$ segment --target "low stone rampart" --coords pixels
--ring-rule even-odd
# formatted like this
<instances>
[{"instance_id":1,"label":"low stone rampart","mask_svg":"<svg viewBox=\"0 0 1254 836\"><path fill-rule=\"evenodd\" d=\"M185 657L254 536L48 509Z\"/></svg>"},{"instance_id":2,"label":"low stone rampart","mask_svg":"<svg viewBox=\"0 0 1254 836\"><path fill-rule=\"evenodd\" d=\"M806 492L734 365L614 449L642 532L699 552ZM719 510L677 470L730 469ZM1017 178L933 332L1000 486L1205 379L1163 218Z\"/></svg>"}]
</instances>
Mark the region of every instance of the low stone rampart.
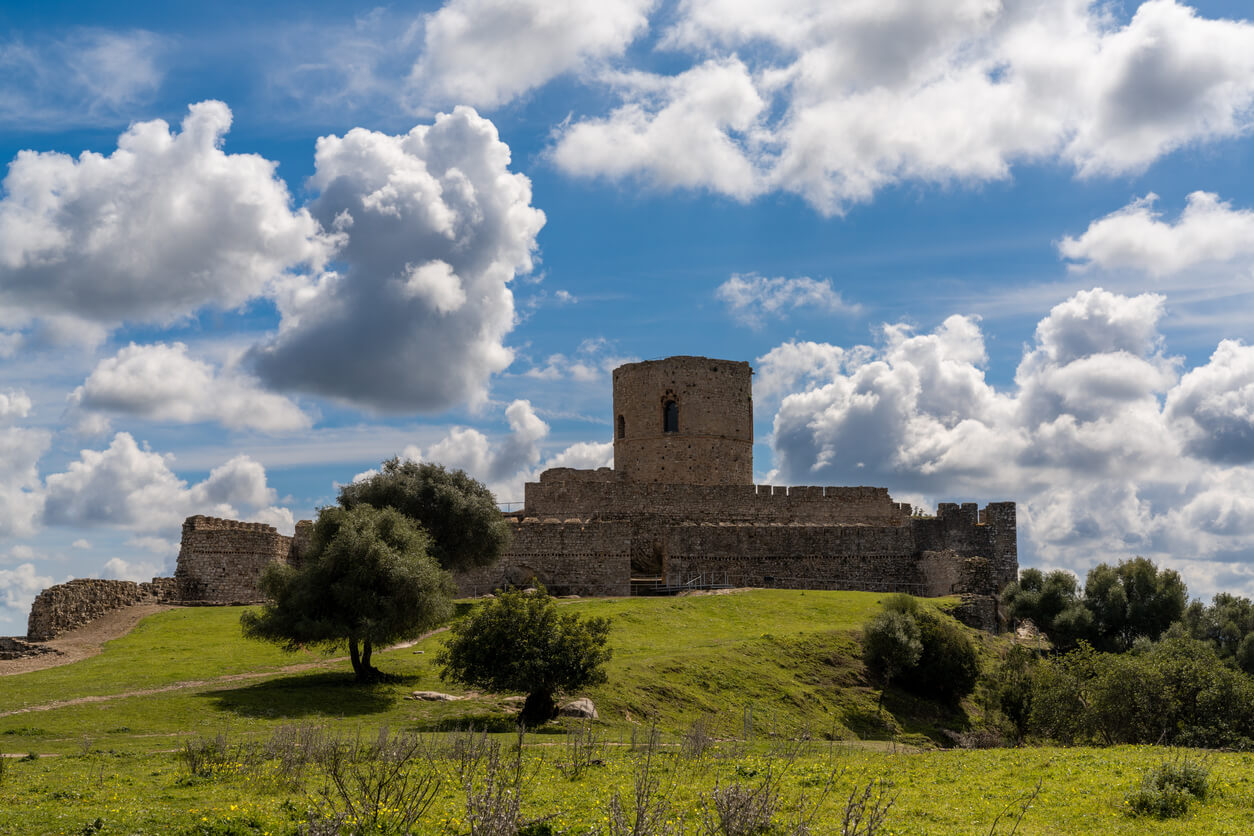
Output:
<instances>
[{"instance_id":1,"label":"low stone rampart","mask_svg":"<svg viewBox=\"0 0 1254 836\"><path fill-rule=\"evenodd\" d=\"M28 620L27 639L33 641L46 641L68 631L83 626L109 612L139 603L158 600L157 587L152 583L139 583L121 580L77 579L42 590L33 603ZM155 583L171 579L153 579Z\"/></svg>"}]
</instances>

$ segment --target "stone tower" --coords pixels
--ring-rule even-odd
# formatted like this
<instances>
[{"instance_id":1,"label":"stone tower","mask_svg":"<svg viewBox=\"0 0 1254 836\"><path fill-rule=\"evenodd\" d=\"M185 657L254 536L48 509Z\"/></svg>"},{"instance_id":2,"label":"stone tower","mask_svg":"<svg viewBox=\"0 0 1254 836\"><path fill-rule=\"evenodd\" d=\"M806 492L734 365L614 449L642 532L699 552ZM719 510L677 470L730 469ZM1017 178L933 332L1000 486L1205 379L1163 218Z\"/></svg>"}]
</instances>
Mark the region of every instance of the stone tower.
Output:
<instances>
[{"instance_id":1,"label":"stone tower","mask_svg":"<svg viewBox=\"0 0 1254 836\"><path fill-rule=\"evenodd\" d=\"M752 485L753 426L751 383L752 370L748 363L693 356L680 356L622 365L613 371L614 468L631 481L699 485Z\"/></svg>"}]
</instances>

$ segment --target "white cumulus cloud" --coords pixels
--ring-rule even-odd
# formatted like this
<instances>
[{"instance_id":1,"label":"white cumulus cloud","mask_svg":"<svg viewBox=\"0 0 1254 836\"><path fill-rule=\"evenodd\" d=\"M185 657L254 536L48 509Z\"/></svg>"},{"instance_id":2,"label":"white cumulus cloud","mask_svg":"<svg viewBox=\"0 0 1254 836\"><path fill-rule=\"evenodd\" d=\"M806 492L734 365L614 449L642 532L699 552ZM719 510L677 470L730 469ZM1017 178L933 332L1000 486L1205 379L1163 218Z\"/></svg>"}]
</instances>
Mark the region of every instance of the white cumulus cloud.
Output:
<instances>
[{"instance_id":1,"label":"white cumulus cloud","mask_svg":"<svg viewBox=\"0 0 1254 836\"><path fill-rule=\"evenodd\" d=\"M45 478L44 524L64 526L111 526L139 532L167 533L176 531L186 517L196 513L251 521L263 515L267 522L284 514L274 508L275 492L268 485L263 465L242 454L213 469L205 480L190 485L170 470L168 458L139 445L129 433L118 433L105 450L83 450L64 472L50 474Z\"/></svg>"},{"instance_id":2,"label":"white cumulus cloud","mask_svg":"<svg viewBox=\"0 0 1254 836\"><path fill-rule=\"evenodd\" d=\"M1156 279L1184 273L1202 265L1217 265L1235 278L1248 281L1250 271L1254 266L1254 211L1234 208L1216 194L1197 191L1188 195L1186 206L1174 222L1167 220L1153 207L1159 196L1151 193L1121 209L1092 222L1079 237L1064 237L1059 244L1060 255L1074 263L1074 269L1132 270Z\"/></svg>"},{"instance_id":3,"label":"white cumulus cloud","mask_svg":"<svg viewBox=\"0 0 1254 836\"><path fill-rule=\"evenodd\" d=\"M492 123L468 108L461 107L399 137L361 129L319 139L312 185L320 193L311 208L325 228L339 230L344 240L339 257L346 271L308 279L292 277L276 295L282 319L277 337L253 349L248 361L270 387L308 392L385 410L437 410L462 402L483 402L489 377L510 365L514 353L502 343L516 321L510 283L517 273L530 271L544 214L531 205L530 180L509 170L510 153Z\"/></svg>"},{"instance_id":4,"label":"white cumulus cloud","mask_svg":"<svg viewBox=\"0 0 1254 836\"><path fill-rule=\"evenodd\" d=\"M45 588L54 584L54 579L49 576L40 575L34 563L21 563L12 569L0 569L0 606L13 610L15 617L27 611L37 594Z\"/></svg>"},{"instance_id":5,"label":"white cumulus cloud","mask_svg":"<svg viewBox=\"0 0 1254 836\"><path fill-rule=\"evenodd\" d=\"M1034 342L1025 347L1012 388L999 389L986 381L983 337L976 319L954 315L929 334L886 325L880 345L847 349L785 344L758 361L780 383L795 382L775 414L773 442L779 479L796 484L882 484L901 495L937 500L1013 500L1019 503L1021 560L1083 571L1097 562L1143 553L1187 571L1208 593L1219 590L1222 578L1237 579L1247 594L1254 591L1249 569L1254 546L1254 505L1244 499L1254 477L1254 350L1236 341L1223 341L1206 364L1182 372L1180 359L1169 356L1157 326L1165 311L1162 297L1152 294L1125 296L1094 288L1057 304L1038 325ZM821 375L801 371L804 357L826 360Z\"/></svg>"},{"instance_id":6,"label":"white cumulus cloud","mask_svg":"<svg viewBox=\"0 0 1254 836\"><path fill-rule=\"evenodd\" d=\"M594 4L576 0L452 0L424 19L424 49L410 76L411 98L433 104L465 104L486 108L497 106L564 73L622 53L631 41L647 27L647 14L658 0L600 0Z\"/></svg>"},{"instance_id":7,"label":"white cumulus cloud","mask_svg":"<svg viewBox=\"0 0 1254 836\"><path fill-rule=\"evenodd\" d=\"M6 392L0 392L0 420L13 417L23 418L28 415L32 405L30 398L22 390L10 390Z\"/></svg>"},{"instance_id":8,"label":"white cumulus cloud","mask_svg":"<svg viewBox=\"0 0 1254 836\"><path fill-rule=\"evenodd\" d=\"M247 428L276 432L309 428L311 421L296 404L285 397L262 390L257 381L235 369L219 369L206 362L189 356L186 344L174 344L128 345L112 357L101 360L82 385L71 394L71 403L79 409L145 417L155 420L183 423L214 421L231 428Z\"/></svg>"},{"instance_id":9,"label":"white cumulus cloud","mask_svg":"<svg viewBox=\"0 0 1254 836\"><path fill-rule=\"evenodd\" d=\"M811 0L684 0L670 18L660 42L681 64L673 73L627 70L596 75L622 102L608 114L577 117L561 128L552 156L560 167L576 176L634 177L665 187L704 189L745 201L775 189L798 194L824 213L838 213L891 184L904 181L976 183L1009 177L1015 163L1053 158L1070 164L1081 177L1135 172L1180 147L1244 135L1254 122L1254 24L1205 17L1175 0L1147 0L1121 21L1108 5L1087 0L962 0L946 3L917 0L830 2Z\"/></svg>"},{"instance_id":10,"label":"white cumulus cloud","mask_svg":"<svg viewBox=\"0 0 1254 836\"><path fill-rule=\"evenodd\" d=\"M119 137L117 150L107 156L85 151L76 159L62 153L23 151L10 163L0 202L0 302L27 317L57 317L108 324L124 321L168 321L210 305L229 309L261 294L287 271L302 268L317 269L333 252L337 239L324 233L306 209L294 210L286 187L275 174L275 164L255 154L225 154L220 147L233 117L222 102L208 101L192 105L178 133L161 120L134 123Z\"/></svg>"},{"instance_id":11,"label":"white cumulus cloud","mask_svg":"<svg viewBox=\"0 0 1254 836\"><path fill-rule=\"evenodd\" d=\"M43 496L37 467L39 459L50 445L51 437L47 431L18 427L0 428L0 536L26 536L36 531L43 504Z\"/></svg>"}]
</instances>

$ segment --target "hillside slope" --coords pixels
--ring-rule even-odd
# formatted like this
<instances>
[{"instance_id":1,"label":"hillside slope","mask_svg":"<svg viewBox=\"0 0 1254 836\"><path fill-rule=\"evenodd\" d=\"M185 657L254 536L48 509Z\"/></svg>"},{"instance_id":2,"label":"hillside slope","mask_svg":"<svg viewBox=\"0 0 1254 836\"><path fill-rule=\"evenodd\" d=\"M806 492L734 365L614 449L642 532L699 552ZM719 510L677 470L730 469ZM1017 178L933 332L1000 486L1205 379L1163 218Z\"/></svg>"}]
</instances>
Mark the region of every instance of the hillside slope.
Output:
<instances>
[{"instance_id":1,"label":"hillside slope","mask_svg":"<svg viewBox=\"0 0 1254 836\"><path fill-rule=\"evenodd\" d=\"M512 725L513 703L504 695L467 694L440 681L432 659L442 639L437 633L409 647L378 653L376 662L399 681L368 687L353 685L347 663L336 656L307 651L292 654L241 638L238 623L241 608L183 608L147 617L129 634L106 645L100 656L53 669L6 677L0 693L0 745L20 734L23 749L39 740L44 751L54 751L88 735L131 749L149 735L175 735L193 726L240 723L259 733L293 718L342 718L352 723L428 729L470 724L502 728ZM572 600L561 604L583 614L611 618L613 658L607 684L589 691L607 725L624 729L656 719L663 728L678 731L700 716L729 733L742 734L747 721L760 728L808 726L815 736L898 738L902 732L925 731L938 739L937 726L959 727L964 720L921 701L888 699L886 713L877 709L878 692L866 681L855 636L859 625L879 608L881 596L875 593L751 590L730 594L686 597ZM413 690L440 690L466 699L432 704L404 698Z\"/></svg>"}]
</instances>

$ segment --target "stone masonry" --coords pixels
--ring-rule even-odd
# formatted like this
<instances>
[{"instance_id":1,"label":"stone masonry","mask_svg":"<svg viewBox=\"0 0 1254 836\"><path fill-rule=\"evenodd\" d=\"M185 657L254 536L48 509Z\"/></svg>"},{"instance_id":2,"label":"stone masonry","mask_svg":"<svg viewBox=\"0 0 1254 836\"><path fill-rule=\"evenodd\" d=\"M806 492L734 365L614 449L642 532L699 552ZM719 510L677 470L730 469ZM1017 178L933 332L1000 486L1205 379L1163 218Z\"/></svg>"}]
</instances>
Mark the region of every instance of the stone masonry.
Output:
<instances>
[{"instance_id":1,"label":"stone masonry","mask_svg":"<svg viewBox=\"0 0 1254 836\"><path fill-rule=\"evenodd\" d=\"M293 538L279 534L273 526L260 523L248 523L197 515L187 518L183 525L182 539L175 575L179 598L184 601L210 603L256 603L263 600L257 585L262 571L273 561L287 562L291 554Z\"/></svg>"},{"instance_id":2,"label":"stone masonry","mask_svg":"<svg viewBox=\"0 0 1254 836\"><path fill-rule=\"evenodd\" d=\"M164 602L172 600L173 586L170 578L154 578L152 583L137 583L129 581L93 579L76 579L43 590L33 603L28 620L27 638L32 641L45 641L86 624L111 611L144 602Z\"/></svg>"}]
</instances>

